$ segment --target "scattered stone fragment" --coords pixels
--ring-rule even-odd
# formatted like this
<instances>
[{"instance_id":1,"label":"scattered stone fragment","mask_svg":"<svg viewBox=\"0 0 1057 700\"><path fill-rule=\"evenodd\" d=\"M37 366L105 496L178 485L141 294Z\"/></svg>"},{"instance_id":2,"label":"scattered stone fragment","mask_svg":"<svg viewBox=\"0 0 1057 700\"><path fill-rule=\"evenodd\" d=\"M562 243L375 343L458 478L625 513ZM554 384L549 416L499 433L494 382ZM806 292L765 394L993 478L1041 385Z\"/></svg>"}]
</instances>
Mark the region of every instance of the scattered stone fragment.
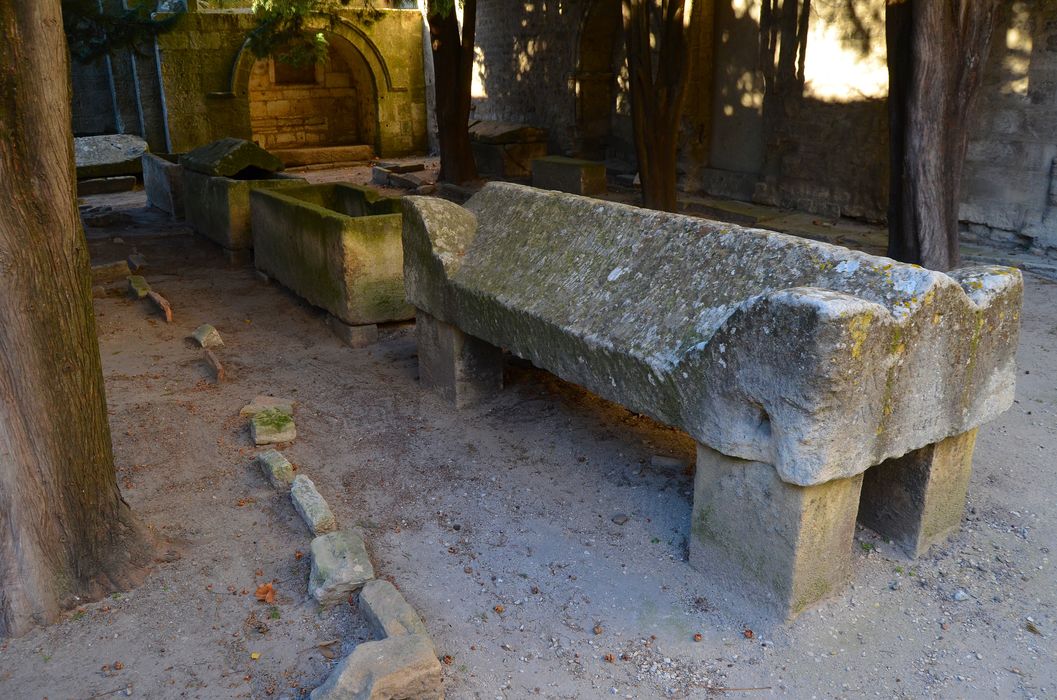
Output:
<instances>
[{"instance_id":1,"label":"scattered stone fragment","mask_svg":"<svg viewBox=\"0 0 1057 700\"><path fill-rule=\"evenodd\" d=\"M248 417L252 417L261 412L268 409L276 409L293 417L294 407L294 401L289 399L262 395L257 395L252 402L243 407L240 411L240 416Z\"/></svg>"},{"instance_id":2,"label":"scattered stone fragment","mask_svg":"<svg viewBox=\"0 0 1057 700\"><path fill-rule=\"evenodd\" d=\"M264 474L275 488L288 488L294 480L295 475L293 465L278 450L270 449L256 456L256 460Z\"/></svg>"},{"instance_id":3,"label":"scattered stone fragment","mask_svg":"<svg viewBox=\"0 0 1057 700\"><path fill-rule=\"evenodd\" d=\"M170 304L166 299L156 292L152 290L147 292L147 296L165 317L166 323L173 323L173 312Z\"/></svg>"},{"instance_id":4,"label":"scattered stone fragment","mask_svg":"<svg viewBox=\"0 0 1057 700\"><path fill-rule=\"evenodd\" d=\"M630 520L628 515L622 514L617 514L612 517L612 522L618 525L623 525Z\"/></svg>"},{"instance_id":5,"label":"scattered stone fragment","mask_svg":"<svg viewBox=\"0 0 1057 700\"><path fill-rule=\"evenodd\" d=\"M146 257L143 254L135 252L128 256L127 261L128 266L134 273L146 267L147 265Z\"/></svg>"},{"instance_id":6,"label":"scattered stone fragment","mask_svg":"<svg viewBox=\"0 0 1057 700\"><path fill-rule=\"evenodd\" d=\"M207 349L205 351L205 358L212 368L214 370L216 382L219 383L225 380L226 374L223 366L219 359L211 350Z\"/></svg>"},{"instance_id":7,"label":"scattered stone fragment","mask_svg":"<svg viewBox=\"0 0 1057 700\"><path fill-rule=\"evenodd\" d=\"M952 596L953 600L959 602L964 602L970 598L969 594L963 589L958 589Z\"/></svg>"},{"instance_id":8,"label":"scattered stone fragment","mask_svg":"<svg viewBox=\"0 0 1057 700\"><path fill-rule=\"evenodd\" d=\"M256 445L272 444L293 441L296 437L296 428L292 417L287 413L277 408L266 408L253 415L250 425L252 439Z\"/></svg>"},{"instance_id":9,"label":"scattered stone fragment","mask_svg":"<svg viewBox=\"0 0 1057 700\"><path fill-rule=\"evenodd\" d=\"M292 483L290 493L293 504L297 511L314 535L321 535L337 530L337 521L325 500L319 493L311 479L302 474L297 476Z\"/></svg>"},{"instance_id":10,"label":"scattered stone fragment","mask_svg":"<svg viewBox=\"0 0 1057 700\"><path fill-rule=\"evenodd\" d=\"M201 347L206 348L220 347L224 345L223 341L217 329L210 324L202 324L193 332L191 336Z\"/></svg>"},{"instance_id":11,"label":"scattered stone fragment","mask_svg":"<svg viewBox=\"0 0 1057 700\"><path fill-rule=\"evenodd\" d=\"M126 261L123 260L111 263L95 265L92 266L92 276L94 284L103 284L126 279L131 275L131 271Z\"/></svg>"},{"instance_id":12,"label":"scattered stone fragment","mask_svg":"<svg viewBox=\"0 0 1057 700\"><path fill-rule=\"evenodd\" d=\"M129 295L135 299L142 299L146 297L151 290L150 286L142 276L134 275L127 276Z\"/></svg>"},{"instance_id":13,"label":"scattered stone fragment","mask_svg":"<svg viewBox=\"0 0 1057 700\"><path fill-rule=\"evenodd\" d=\"M411 700L429 700L443 698L442 669L430 640L423 635L414 634L387 638L383 640L366 642L357 646L352 653L337 665L324 684L311 693L310 700L345 700L351 698L401 698Z\"/></svg>"},{"instance_id":14,"label":"scattered stone fragment","mask_svg":"<svg viewBox=\"0 0 1057 700\"><path fill-rule=\"evenodd\" d=\"M318 536L311 543L312 562L308 589L321 605L331 605L345 602L351 594L358 590L374 577L374 572L363 541L359 535L345 531L338 531Z\"/></svg>"},{"instance_id":15,"label":"scattered stone fragment","mask_svg":"<svg viewBox=\"0 0 1057 700\"><path fill-rule=\"evenodd\" d=\"M409 634L429 634L419 615L392 583L386 580L376 579L365 584L359 598L361 607L376 637L385 638Z\"/></svg>"}]
</instances>

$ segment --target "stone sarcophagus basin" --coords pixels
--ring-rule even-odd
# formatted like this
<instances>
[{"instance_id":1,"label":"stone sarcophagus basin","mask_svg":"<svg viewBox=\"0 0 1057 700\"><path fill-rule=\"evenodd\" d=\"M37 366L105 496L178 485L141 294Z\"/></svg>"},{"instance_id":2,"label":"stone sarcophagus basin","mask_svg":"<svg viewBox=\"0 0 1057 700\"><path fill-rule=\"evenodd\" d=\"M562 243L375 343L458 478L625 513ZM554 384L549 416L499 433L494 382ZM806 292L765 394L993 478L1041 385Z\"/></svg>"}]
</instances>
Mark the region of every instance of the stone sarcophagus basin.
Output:
<instances>
[{"instance_id":1,"label":"stone sarcophagus basin","mask_svg":"<svg viewBox=\"0 0 1057 700\"><path fill-rule=\"evenodd\" d=\"M383 197L371 189L344 184L322 184L287 188L278 191L256 190L250 194L255 266L312 304L326 310L344 324L358 326L414 318L414 309L405 302L401 237L401 207L398 199Z\"/></svg>"},{"instance_id":2,"label":"stone sarcophagus basin","mask_svg":"<svg viewBox=\"0 0 1057 700\"><path fill-rule=\"evenodd\" d=\"M707 573L731 572L737 591L789 618L842 587L852 575L854 529L857 519L915 556L959 527L966 496L976 429L1011 406L1023 284L1019 270L1001 267L975 267L944 274L835 246L770 232L503 183L492 183L460 207L435 198L406 197L404 217L405 278L408 300L417 308L420 379L461 407L502 387L502 348L601 396L688 432L699 444L690 537L691 564Z\"/></svg>"},{"instance_id":3,"label":"stone sarcophagus basin","mask_svg":"<svg viewBox=\"0 0 1057 700\"><path fill-rule=\"evenodd\" d=\"M253 246L250 220L250 192L254 190L274 190L305 185L304 179L281 174L283 164L279 159L251 142L233 138L225 138L189 152L180 158L182 169L184 210L186 219L196 231L229 251L248 251Z\"/></svg>"}]
</instances>

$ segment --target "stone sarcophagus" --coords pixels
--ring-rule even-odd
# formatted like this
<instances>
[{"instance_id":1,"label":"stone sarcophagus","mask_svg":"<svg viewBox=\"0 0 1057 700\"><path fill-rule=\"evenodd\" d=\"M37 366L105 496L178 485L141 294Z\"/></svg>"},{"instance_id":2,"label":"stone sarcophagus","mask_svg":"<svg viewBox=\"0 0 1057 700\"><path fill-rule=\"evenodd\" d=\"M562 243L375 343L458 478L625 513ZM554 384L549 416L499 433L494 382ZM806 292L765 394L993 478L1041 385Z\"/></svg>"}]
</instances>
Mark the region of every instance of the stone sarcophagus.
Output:
<instances>
[{"instance_id":1,"label":"stone sarcophagus","mask_svg":"<svg viewBox=\"0 0 1057 700\"><path fill-rule=\"evenodd\" d=\"M361 345L376 337L376 329L347 330L343 326L359 327L414 318L414 309L405 302L401 240L401 207L398 199L383 197L373 190L346 184L322 184L285 188L281 190L255 190L250 194L255 266L312 304L326 310L343 325L334 329L352 345Z\"/></svg>"},{"instance_id":2,"label":"stone sarcophagus","mask_svg":"<svg viewBox=\"0 0 1057 700\"><path fill-rule=\"evenodd\" d=\"M965 501L976 429L1005 410L1012 401L1023 280L1015 268L977 267L944 274L835 246L775 233L496 182L470 199L464 208L434 198L406 198L403 235L407 298L417 309L421 381L463 406L502 386L501 347L597 394L686 431L699 443L691 534L691 564L706 571L739 571L738 586L790 617L841 587L851 575L854 527L857 519L916 555L958 527Z\"/></svg>"}]
</instances>

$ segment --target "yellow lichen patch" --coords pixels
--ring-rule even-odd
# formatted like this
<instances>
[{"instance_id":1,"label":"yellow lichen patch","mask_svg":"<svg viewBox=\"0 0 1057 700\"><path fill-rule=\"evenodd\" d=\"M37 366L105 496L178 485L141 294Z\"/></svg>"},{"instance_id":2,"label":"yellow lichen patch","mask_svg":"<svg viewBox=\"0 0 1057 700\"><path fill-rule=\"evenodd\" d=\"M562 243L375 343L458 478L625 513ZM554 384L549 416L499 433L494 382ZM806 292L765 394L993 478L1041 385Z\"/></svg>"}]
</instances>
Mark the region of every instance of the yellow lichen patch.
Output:
<instances>
[{"instance_id":1,"label":"yellow lichen patch","mask_svg":"<svg viewBox=\"0 0 1057 700\"><path fill-rule=\"evenodd\" d=\"M852 345L851 354L853 359L858 359L861 354L862 348L868 336L868 331L873 319L871 315L867 313L863 313L853 317L849 323L849 331L852 341Z\"/></svg>"}]
</instances>

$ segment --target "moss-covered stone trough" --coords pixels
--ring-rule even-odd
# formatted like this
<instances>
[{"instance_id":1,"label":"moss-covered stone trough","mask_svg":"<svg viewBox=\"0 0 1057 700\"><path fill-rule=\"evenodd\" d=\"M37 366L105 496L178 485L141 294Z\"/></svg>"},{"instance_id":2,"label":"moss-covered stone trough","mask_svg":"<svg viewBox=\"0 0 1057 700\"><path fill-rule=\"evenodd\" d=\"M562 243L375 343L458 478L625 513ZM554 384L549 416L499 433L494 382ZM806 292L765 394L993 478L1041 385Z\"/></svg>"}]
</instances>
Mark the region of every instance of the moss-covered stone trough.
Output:
<instances>
[{"instance_id":1,"label":"moss-covered stone trough","mask_svg":"<svg viewBox=\"0 0 1057 700\"><path fill-rule=\"evenodd\" d=\"M225 138L194 150L181 157L185 217L195 231L217 243L229 251L244 251L253 247L250 223L250 192L254 190L274 190L305 185L305 179L285 175L279 172L284 167L278 158L250 142L239 139Z\"/></svg>"},{"instance_id":2,"label":"moss-covered stone trough","mask_svg":"<svg viewBox=\"0 0 1057 700\"><path fill-rule=\"evenodd\" d=\"M373 190L346 184L288 186L281 190L255 190L250 193L255 266L312 304L325 309L345 324L356 326L411 319L415 310L405 302L401 237L402 220L399 200L383 197Z\"/></svg>"}]
</instances>

